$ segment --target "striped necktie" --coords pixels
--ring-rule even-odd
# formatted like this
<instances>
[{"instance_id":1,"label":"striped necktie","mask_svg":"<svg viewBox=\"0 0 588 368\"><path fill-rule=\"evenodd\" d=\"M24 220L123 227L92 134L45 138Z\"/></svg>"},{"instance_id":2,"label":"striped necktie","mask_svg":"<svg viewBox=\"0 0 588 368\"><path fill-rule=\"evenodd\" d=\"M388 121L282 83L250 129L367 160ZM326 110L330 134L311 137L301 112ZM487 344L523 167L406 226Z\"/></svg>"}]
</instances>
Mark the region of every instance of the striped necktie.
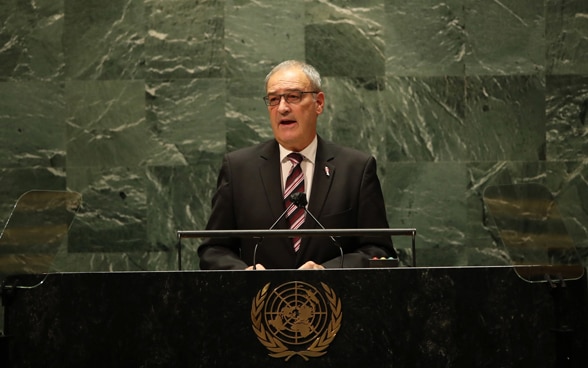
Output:
<instances>
[{"instance_id":1,"label":"striped necktie","mask_svg":"<svg viewBox=\"0 0 588 368\"><path fill-rule=\"evenodd\" d=\"M284 193L284 199L285 207L289 208L293 202L289 199L291 194L305 191L304 186L304 178L300 163L302 162L303 158L301 154L297 153L290 153L287 158L292 162L292 167L286 181ZM300 208L296 206L292 206L286 215L290 225L290 229L297 229L304 223L306 214L304 208ZM292 238L294 250L297 252L300 248L301 240L300 236Z\"/></svg>"}]
</instances>

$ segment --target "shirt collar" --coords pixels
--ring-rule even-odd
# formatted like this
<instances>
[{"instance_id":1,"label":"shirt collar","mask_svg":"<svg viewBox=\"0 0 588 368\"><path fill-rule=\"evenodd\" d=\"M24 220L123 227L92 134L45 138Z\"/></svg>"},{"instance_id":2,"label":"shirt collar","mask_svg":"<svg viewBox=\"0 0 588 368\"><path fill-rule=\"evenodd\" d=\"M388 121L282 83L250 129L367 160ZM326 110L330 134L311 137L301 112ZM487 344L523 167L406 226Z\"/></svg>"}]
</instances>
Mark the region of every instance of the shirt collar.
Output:
<instances>
[{"instance_id":1,"label":"shirt collar","mask_svg":"<svg viewBox=\"0 0 588 368\"><path fill-rule=\"evenodd\" d=\"M306 148L299 152L304 158L306 160L313 164L315 163L316 154L318 142L316 134L313 140ZM287 149L280 145L279 144L280 156L280 162L284 162L288 160L287 155L294 152Z\"/></svg>"}]
</instances>

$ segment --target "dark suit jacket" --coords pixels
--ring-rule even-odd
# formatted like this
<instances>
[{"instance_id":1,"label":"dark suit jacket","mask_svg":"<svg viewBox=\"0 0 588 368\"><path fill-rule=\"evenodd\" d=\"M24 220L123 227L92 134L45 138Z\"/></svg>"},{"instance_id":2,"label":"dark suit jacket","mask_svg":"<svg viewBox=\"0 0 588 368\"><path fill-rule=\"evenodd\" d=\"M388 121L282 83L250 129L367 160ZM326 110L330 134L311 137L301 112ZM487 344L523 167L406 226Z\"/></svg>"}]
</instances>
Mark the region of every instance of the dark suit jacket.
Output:
<instances>
[{"instance_id":1,"label":"dark suit jacket","mask_svg":"<svg viewBox=\"0 0 588 368\"><path fill-rule=\"evenodd\" d=\"M375 159L365 153L328 142L318 137L318 141L312 190L307 209L328 229L357 228L388 228L382 191L378 180ZM278 142L272 140L261 144L232 152L225 155L217 184L217 190L212 201L212 212L207 226L207 230L234 229L268 229L285 210L282 195ZM328 267L340 267L340 249L327 237L304 237L299 252L294 252L291 239L274 237L264 239L258 247L256 261L268 268L297 268L310 260ZM252 263L256 239L235 239L213 238L205 241L198 249L201 269L243 269ZM348 237L338 239L344 251L344 267L365 267L371 257L396 256L390 237ZM321 228L308 215L301 228ZM277 229L289 229L285 218L276 225ZM325 166L329 168L330 176L325 173Z\"/></svg>"}]
</instances>

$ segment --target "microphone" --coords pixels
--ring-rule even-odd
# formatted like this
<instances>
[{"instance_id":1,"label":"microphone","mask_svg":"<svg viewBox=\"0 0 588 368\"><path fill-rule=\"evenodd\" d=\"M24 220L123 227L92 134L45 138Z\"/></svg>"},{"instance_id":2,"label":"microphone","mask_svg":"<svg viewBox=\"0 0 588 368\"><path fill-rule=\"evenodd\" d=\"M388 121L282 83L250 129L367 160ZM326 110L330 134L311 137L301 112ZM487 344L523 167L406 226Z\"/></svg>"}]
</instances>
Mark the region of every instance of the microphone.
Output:
<instances>
[{"instance_id":1,"label":"microphone","mask_svg":"<svg viewBox=\"0 0 588 368\"><path fill-rule=\"evenodd\" d=\"M308 203L307 201L306 192L298 192L291 194L290 199L293 205L295 205L299 208L303 208L306 214L307 213L323 230L327 230L325 228L318 220L306 207ZM333 236L329 236L334 245L338 247L340 252L341 258L340 268L343 268L343 260L344 255L343 250L340 244L336 240Z\"/></svg>"},{"instance_id":2,"label":"microphone","mask_svg":"<svg viewBox=\"0 0 588 368\"><path fill-rule=\"evenodd\" d=\"M277 219L269 228L268 230L273 230L282 218L297 204L294 203L293 196L297 193L295 193L290 196L290 199L292 202L288 207ZM264 238L262 236L257 243L255 245L253 253L253 270L256 270L256 256L257 250Z\"/></svg>"}]
</instances>

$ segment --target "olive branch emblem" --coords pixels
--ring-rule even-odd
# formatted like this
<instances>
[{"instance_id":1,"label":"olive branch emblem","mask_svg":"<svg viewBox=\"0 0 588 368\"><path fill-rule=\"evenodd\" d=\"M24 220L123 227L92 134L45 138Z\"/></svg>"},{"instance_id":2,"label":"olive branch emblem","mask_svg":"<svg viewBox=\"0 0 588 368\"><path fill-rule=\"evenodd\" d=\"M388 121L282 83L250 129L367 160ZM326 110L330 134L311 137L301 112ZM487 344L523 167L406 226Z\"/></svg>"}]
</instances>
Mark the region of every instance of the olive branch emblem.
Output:
<instances>
[{"instance_id":1,"label":"olive branch emblem","mask_svg":"<svg viewBox=\"0 0 588 368\"><path fill-rule=\"evenodd\" d=\"M252 323L252 327L259 341L270 351L269 356L276 358L285 358L285 362L297 355L308 361L310 357L319 357L327 353L326 349L332 342L336 336L341 326L342 314L342 306L340 300L329 286L321 282L321 284L328 307L328 312L325 311L329 319L328 323L322 331L316 331L313 326L307 327L317 334L308 345L304 349L295 350L276 335L266 324L268 321L264 319L264 309L269 296L271 298L273 293L267 294L271 283L267 283L256 295L252 302L251 315ZM306 291L312 301L319 301L312 292Z\"/></svg>"}]
</instances>

